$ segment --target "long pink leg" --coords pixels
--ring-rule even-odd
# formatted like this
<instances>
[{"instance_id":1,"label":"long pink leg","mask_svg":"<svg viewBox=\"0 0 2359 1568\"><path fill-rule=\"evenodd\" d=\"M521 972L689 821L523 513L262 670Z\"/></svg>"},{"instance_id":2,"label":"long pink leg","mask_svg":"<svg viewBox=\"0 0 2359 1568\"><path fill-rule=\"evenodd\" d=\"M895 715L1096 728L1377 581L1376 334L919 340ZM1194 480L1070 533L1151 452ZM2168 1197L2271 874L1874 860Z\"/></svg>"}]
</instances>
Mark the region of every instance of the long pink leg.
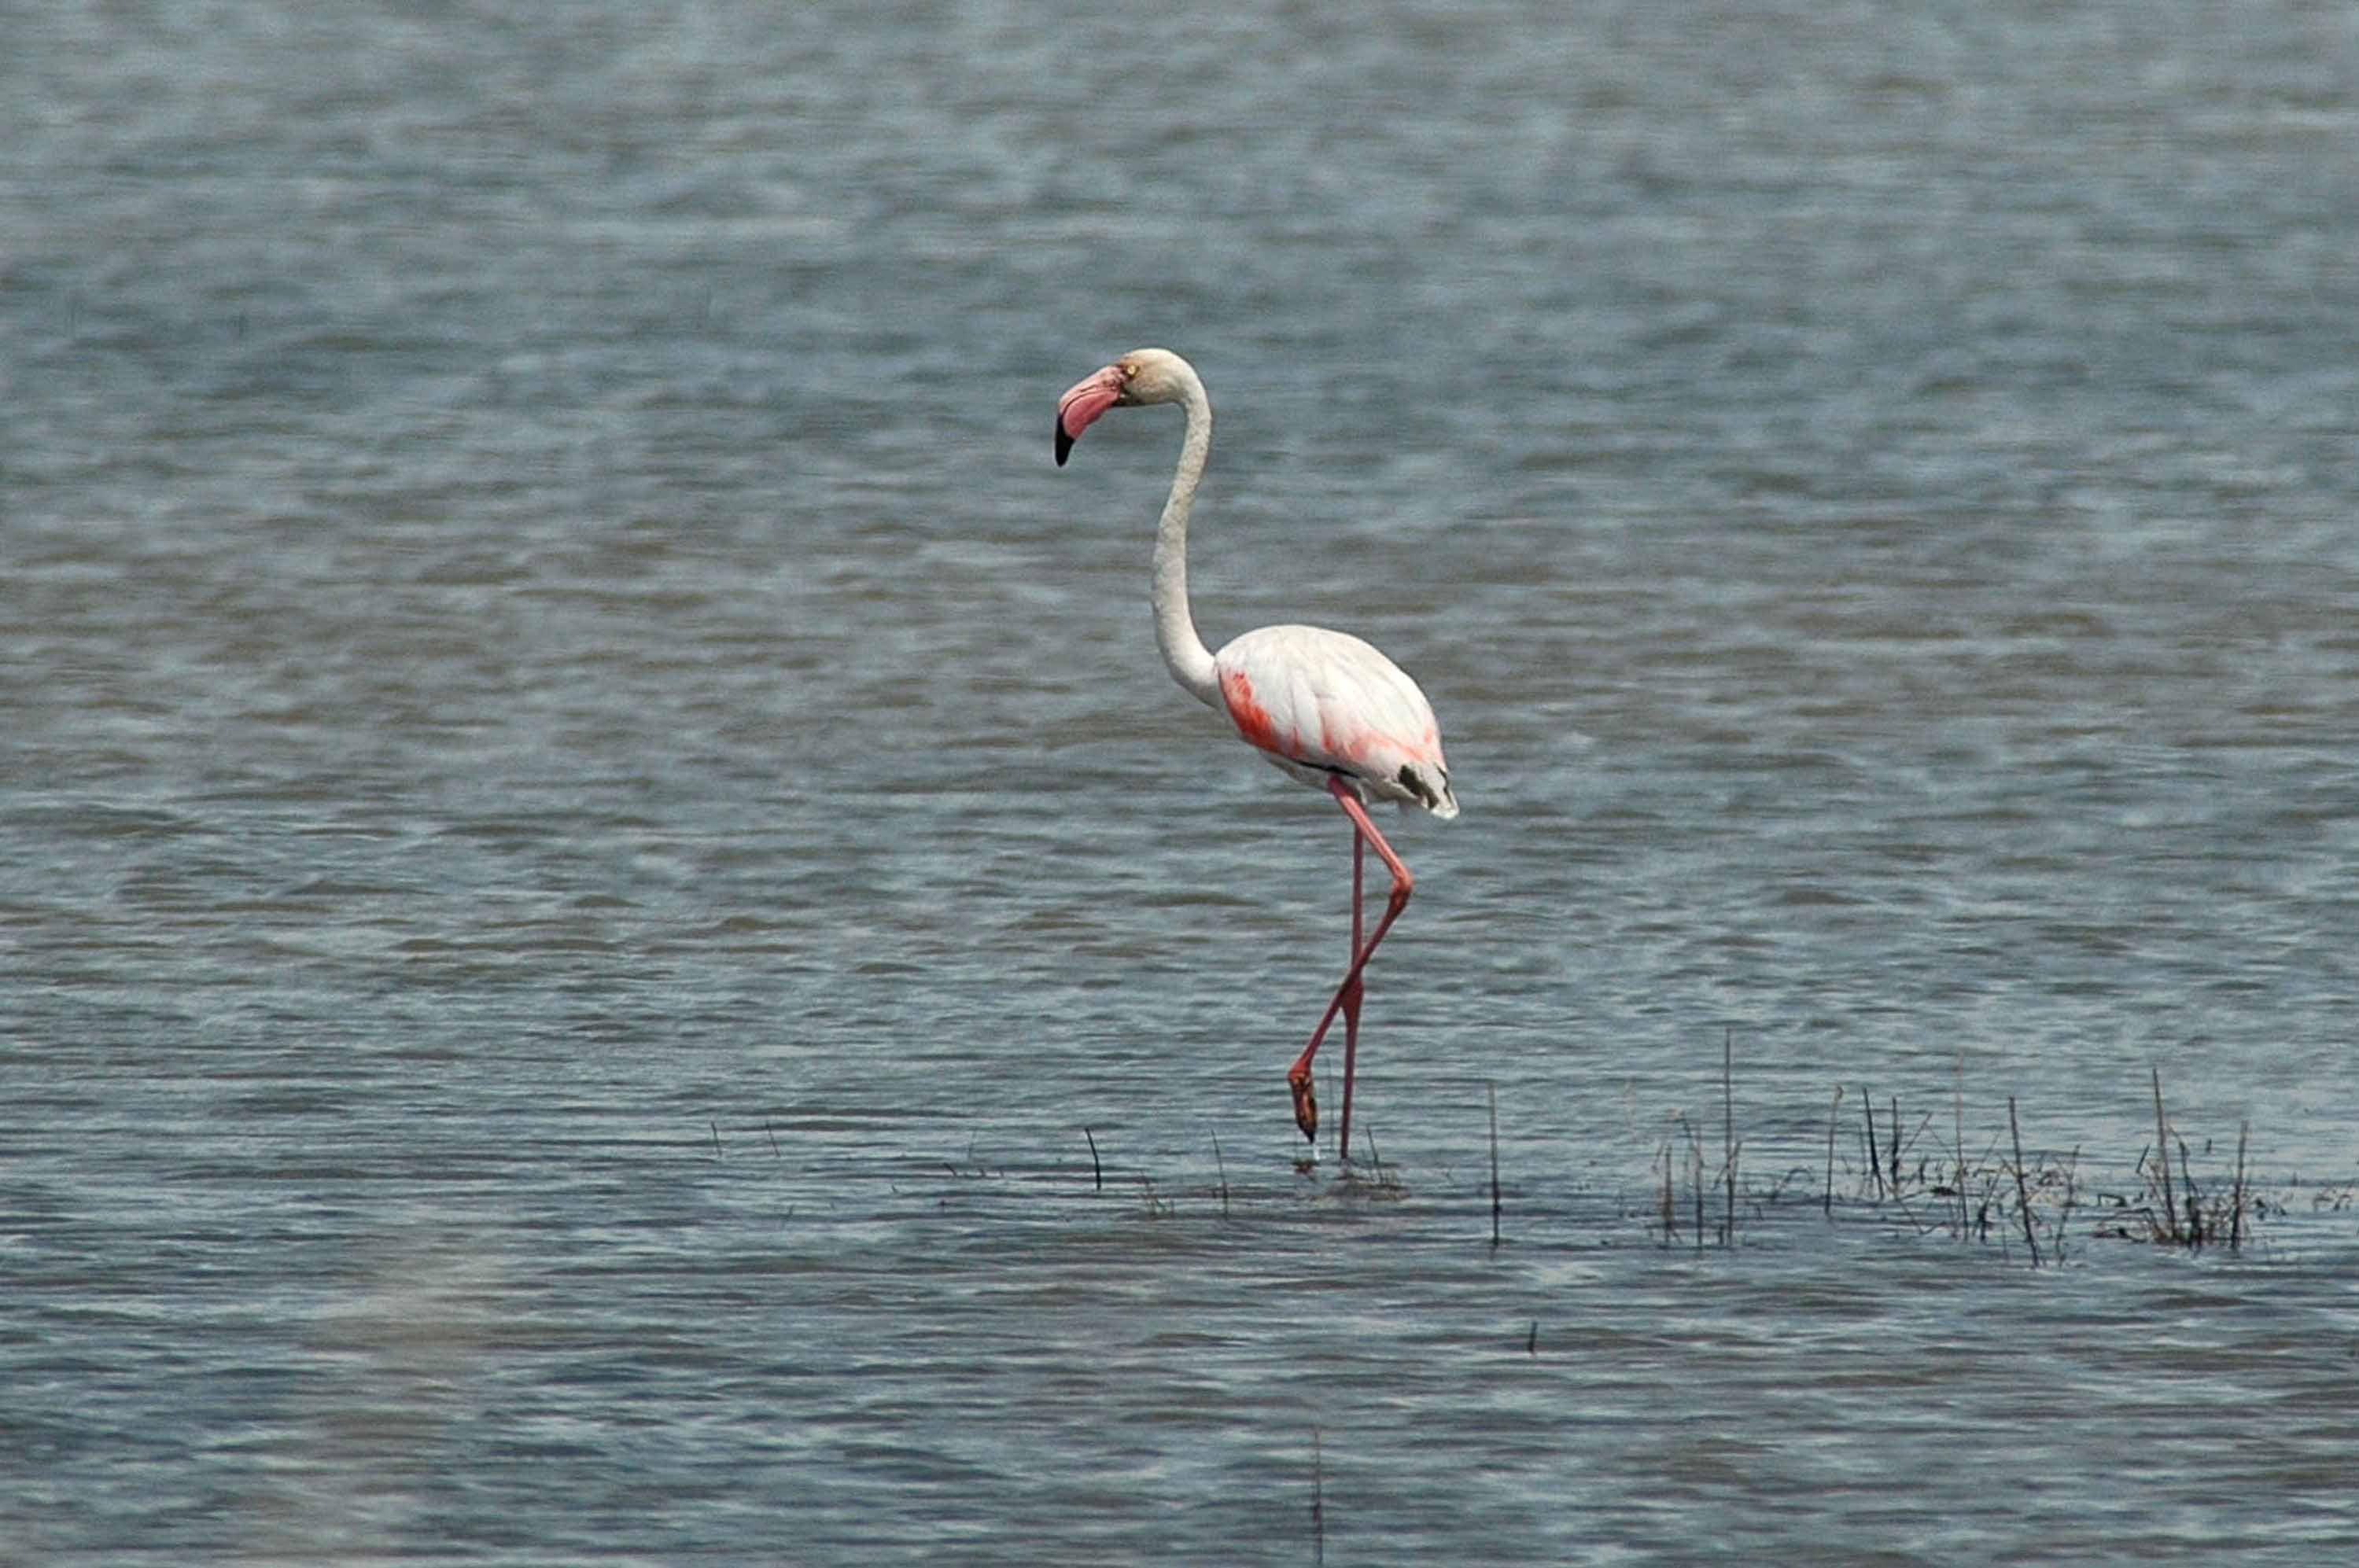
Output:
<instances>
[{"instance_id":1,"label":"long pink leg","mask_svg":"<svg viewBox=\"0 0 2359 1568\"><path fill-rule=\"evenodd\" d=\"M1342 1011L1346 1033L1343 1095L1339 1136L1340 1158L1347 1163L1351 1157L1349 1137L1358 1032L1364 991L1364 979L1355 973L1346 980ZM1354 827L1353 838L1353 863L1351 968L1356 968L1363 935L1364 843Z\"/></svg>"},{"instance_id":2,"label":"long pink leg","mask_svg":"<svg viewBox=\"0 0 2359 1568\"><path fill-rule=\"evenodd\" d=\"M1356 973L1345 982L1343 1001L1343 1128L1335 1136L1335 1143L1345 1161L1352 1160L1352 1068L1359 1065L1359 1001L1364 980ZM1365 899L1361 894L1361 861L1367 858L1368 845L1359 835L1359 827L1352 830L1352 967L1359 967L1359 922Z\"/></svg>"},{"instance_id":3,"label":"long pink leg","mask_svg":"<svg viewBox=\"0 0 2359 1568\"><path fill-rule=\"evenodd\" d=\"M1376 852L1393 876L1386 912L1363 946L1355 944L1355 957L1303 1051L1287 1075L1293 1096L1298 1124L1310 1141L1316 1141L1317 1112L1310 1071L1311 1063L1337 1013L1349 1008L1356 1014L1361 993L1361 975L1376 948L1408 901L1414 887L1413 878L1369 818L1364 806L1340 778L1331 777L1327 787L1352 821L1361 842ZM1351 1098L1353 1069L1353 1023L1347 1021L1346 1106ZM1355 848L1355 872L1359 853Z\"/></svg>"}]
</instances>

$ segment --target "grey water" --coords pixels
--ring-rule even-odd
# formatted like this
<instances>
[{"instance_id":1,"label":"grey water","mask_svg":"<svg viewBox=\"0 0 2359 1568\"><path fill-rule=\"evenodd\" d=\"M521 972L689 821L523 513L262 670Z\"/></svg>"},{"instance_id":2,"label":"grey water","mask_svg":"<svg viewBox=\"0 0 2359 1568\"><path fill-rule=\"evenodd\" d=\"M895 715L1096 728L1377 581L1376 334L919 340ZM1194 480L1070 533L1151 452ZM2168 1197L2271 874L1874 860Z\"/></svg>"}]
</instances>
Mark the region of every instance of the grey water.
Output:
<instances>
[{"instance_id":1,"label":"grey water","mask_svg":"<svg viewBox=\"0 0 2359 1568\"><path fill-rule=\"evenodd\" d=\"M0 1552L17 1564L296 1562L2331 1562L2359 1548L2359 12L2323 2L1194 5L60 3L0 5ZM1168 681L1145 606L1147 540L1180 435L1170 410L1112 414L1054 469L1053 399L1074 378L1144 343L1190 355L1221 419L1195 534L1196 615L1209 641L1294 619L1356 631L1414 673L1440 713L1463 816L1382 818L1419 891L1370 975L1349 1173L1332 1141L1300 1166L1282 1075L1343 963L1350 838L1332 805L1267 769ZM2158 1073L2186 1171L2216 1200L2247 1132L2253 1234L2234 1252L2138 1242ZM2046 1191L2038 1270L2011 1222L1957 1234L1940 1173L2004 1162L2010 1098ZM1906 1135L1911 1199L1876 1201L1861 1102Z\"/></svg>"}]
</instances>

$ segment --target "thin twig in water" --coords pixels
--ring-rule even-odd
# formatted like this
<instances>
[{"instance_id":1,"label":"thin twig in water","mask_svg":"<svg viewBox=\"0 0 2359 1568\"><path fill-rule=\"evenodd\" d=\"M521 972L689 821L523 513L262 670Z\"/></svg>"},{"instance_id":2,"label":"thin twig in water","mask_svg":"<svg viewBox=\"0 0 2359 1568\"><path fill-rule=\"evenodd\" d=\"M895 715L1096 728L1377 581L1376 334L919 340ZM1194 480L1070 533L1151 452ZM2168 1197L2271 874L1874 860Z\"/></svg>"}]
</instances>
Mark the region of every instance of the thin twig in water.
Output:
<instances>
[{"instance_id":1,"label":"thin twig in water","mask_svg":"<svg viewBox=\"0 0 2359 1568\"><path fill-rule=\"evenodd\" d=\"M2169 1141L2158 1067L2151 1067L2157 1132L2155 1154L2159 1162L2163 1194L2163 1204L2169 1239L2176 1244L2180 1239L2169 1160Z\"/></svg>"},{"instance_id":2,"label":"thin twig in water","mask_svg":"<svg viewBox=\"0 0 2359 1568\"><path fill-rule=\"evenodd\" d=\"M1502 1206L1499 1169L1495 1088L1495 1084L1486 1084L1489 1110L1489 1133L1491 1173L1492 1247L1495 1249L1501 1243L1501 1227Z\"/></svg>"},{"instance_id":3,"label":"thin twig in water","mask_svg":"<svg viewBox=\"0 0 2359 1568\"><path fill-rule=\"evenodd\" d=\"M1888 1128L1890 1152L1889 1185L1896 1195L1900 1191L1901 1129L1896 1093L1890 1098L1890 1111Z\"/></svg>"},{"instance_id":4,"label":"thin twig in water","mask_svg":"<svg viewBox=\"0 0 2359 1568\"><path fill-rule=\"evenodd\" d=\"M1212 1134L1212 1141L1215 1151L1216 1162L1220 1174L1220 1192L1223 1217L1228 1218L1230 1212L1230 1202L1229 1190L1225 1176L1225 1167L1216 1130Z\"/></svg>"},{"instance_id":5,"label":"thin twig in water","mask_svg":"<svg viewBox=\"0 0 2359 1568\"><path fill-rule=\"evenodd\" d=\"M2232 1224L2230 1244L2232 1252L2240 1250L2242 1222L2244 1208L2245 1158L2249 1124L2248 1120L2241 1123L2232 1210Z\"/></svg>"},{"instance_id":6,"label":"thin twig in water","mask_svg":"<svg viewBox=\"0 0 2359 1568\"><path fill-rule=\"evenodd\" d=\"M717 1158L723 1157L723 1148L717 1129L717 1121L708 1121L712 1130L713 1143Z\"/></svg>"},{"instance_id":7,"label":"thin twig in water","mask_svg":"<svg viewBox=\"0 0 2359 1568\"><path fill-rule=\"evenodd\" d=\"M2064 1190L2058 1216L2051 1233L2051 1249L2055 1261L2060 1266L2066 1260L2065 1231L2072 1210L2076 1205L2077 1183L2077 1167L2080 1146L2076 1144L2064 1168L2063 1177Z\"/></svg>"},{"instance_id":8,"label":"thin twig in water","mask_svg":"<svg viewBox=\"0 0 2359 1568\"><path fill-rule=\"evenodd\" d=\"M1676 1237L1677 1211L1674 1186L1672 1141L1667 1138L1660 1148L1663 1173L1660 1206L1660 1218L1663 1234L1663 1247L1668 1249Z\"/></svg>"},{"instance_id":9,"label":"thin twig in water","mask_svg":"<svg viewBox=\"0 0 2359 1568\"><path fill-rule=\"evenodd\" d=\"M1736 1181L1736 1155L1733 1127L1733 1025L1725 1029L1723 1051L1723 1135L1725 1206L1723 1246L1733 1248Z\"/></svg>"},{"instance_id":10,"label":"thin twig in water","mask_svg":"<svg viewBox=\"0 0 2359 1568\"><path fill-rule=\"evenodd\" d=\"M1694 1245L1700 1252L1704 1245L1705 1208L1704 1185L1704 1167L1701 1153L1700 1133L1694 1126L1689 1125L1687 1129L1690 1141L1691 1185L1694 1226Z\"/></svg>"},{"instance_id":11,"label":"thin twig in water","mask_svg":"<svg viewBox=\"0 0 2359 1568\"><path fill-rule=\"evenodd\" d=\"M1962 1242L1966 1238L1968 1217L1966 1192L1967 1172L1963 1155L1962 1134L1963 1054L1961 1049L1956 1055L1953 1106L1953 1151L1955 1157L1955 1175L1953 1184L1957 1193L1959 1221L1959 1238Z\"/></svg>"},{"instance_id":12,"label":"thin twig in water","mask_svg":"<svg viewBox=\"0 0 2359 1568\"><path fill-rule=\"evenodd\" d=\"M1314 1536L1315 1562L1324 1564L1323 1463L1320 1429L1313 1426L1314 1453L1314 1491L1310 1509Z\"/></svg>"},{"instance_id":13,"label":"thin twig in water","mask_svg":"<svg viewBox=\"0 0 2359 1568\"><path fill-rule=\"evenodd\" d=\"M2188 1150L2184 1139L2179 1141L2182 1184L2185 1190L2185 1206L2188 1217L2188 1246L2200 1249L2206 1242L2204 1217L2199 1189L2190 1166Z\"/></svg>"},{"instance_id":14,"label":"thin twig in water","mask_svg":"<svg viewBox=\"0 0 2359 1568\"><path fill-rule=\"evenodd\" d=\"M2015 1155L2015 1179L2017 1189L2020 1217L2034 1269L2040 1267L2040 1255L2029 1210L2015 1096L2010 1096L2008 1101L2010 1126Z\"/></svg>"},{"instance_id":15,"label":"thin twig in water","mask_svg":"<svg viewBox=\"0 0 2359 1568\"><path fill-rule=\"evenodd\" d=\"M1831 1108L1827 1149L1824 1196L1822 1202L1822 1212L1828 1219L1832 1219L1832 1170L1840 1106L1844 1091L1839 1084L1834 1089Z\"/></svg>"},{"instance_id":16,"label":"thin twig in water","mask_svg":"<svg viewBox=\"0 0 2359 1568\"><path fill-rule=\"evenodd\" d=\"M1092 1153L1093 1173L1093 1190L1103 1191L1103 1173L1098 1152L1092 1130L1085 1126L1084 1132Z\"/></svg>"},{"instance_id":17,"label":"thin twig in water","mask_svg":"<svg viewBox=\"0 0 2359 1568\"><path fill-rule=\"evenodd\" d=\"M1864 1128L1866 1163L1875 1184L1875 1196L1880 1200L1884 1195L1884 1185L1874 1118L1872 1095L1863 1086L1862 1099Z\"/></svg>"}]
</instances>

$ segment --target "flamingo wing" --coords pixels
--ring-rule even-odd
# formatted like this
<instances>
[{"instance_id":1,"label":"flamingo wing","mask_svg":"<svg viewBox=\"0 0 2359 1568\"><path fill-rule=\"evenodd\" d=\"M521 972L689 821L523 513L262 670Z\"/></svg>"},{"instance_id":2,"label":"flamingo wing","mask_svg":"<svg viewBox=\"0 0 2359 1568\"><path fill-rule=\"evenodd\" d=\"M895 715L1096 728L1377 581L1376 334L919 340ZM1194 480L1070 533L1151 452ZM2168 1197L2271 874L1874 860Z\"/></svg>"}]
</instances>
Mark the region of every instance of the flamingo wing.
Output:
<instances>
[{"instance_id":1,"label":"flamingo wing","mask_svg":"<svg viewBox=\"0 0 2359 1568\"><path fill-rule=\"evenodd\" d=\"M1214 658L1223 707L1242 738L1292 777L1320 788L1337 776L1354 785L1359 795L1421 807L1444 819L1458 814L1433 709L1412 678L1375 648L1355 636L1310 626L1280 625L1247 633L1226 644Z\"/></svg>"}]
</instances>

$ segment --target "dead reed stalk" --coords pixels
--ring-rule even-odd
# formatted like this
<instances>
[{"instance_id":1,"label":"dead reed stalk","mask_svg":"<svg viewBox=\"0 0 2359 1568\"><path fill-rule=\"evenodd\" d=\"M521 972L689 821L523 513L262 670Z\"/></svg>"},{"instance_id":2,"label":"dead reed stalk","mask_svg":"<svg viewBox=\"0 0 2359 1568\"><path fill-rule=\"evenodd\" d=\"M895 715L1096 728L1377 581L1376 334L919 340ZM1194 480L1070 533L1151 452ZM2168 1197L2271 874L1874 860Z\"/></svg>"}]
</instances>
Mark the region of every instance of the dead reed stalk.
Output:
<instances>
[{"instance_id":1,"label":"dead reed stalk","mask_svg":"<svg viewBox=\"0 0 2359 1568\"><path fill-rule=\"evenodd\" d=\"M1887 1131L1889 1140L1890 1156L1889 1184L1896 1195L1900 1189L1901 1129L1897 1108L1897 1099L1896 1094L1890 1098Z\"/></svg>"},{"instance_id":2,"label":"dead reed stalk","mask_svg":"<svg viewBox=\"0 0 2359 1568\"><path fill-rule=\"evenodd\" d=\"M1734 1136L1733 1109L1733 1026L1724 1033L1723 1055L1723 1108L1724 1206L1723 1246L1733 1248L1736 1181L1736 1145Z\"/></svg>"},{"instance_id":3,"label":"dead reed stalk","mask_svg":"<svg viewBox=\"0 0 2359 1568\"><path fill-rule=\"evenodd\" d=\"M2187 1236L2189 1246L2199 1248L2213 1238L2206 1235L2205 1217L2199 1189L2190 1167L2185 1140L2178 1139L2180 1163L2181 1180L2188 1219ZM2212 1228L2215 1237L2216 1223Z\"/></svg>"},{"instance_id":4,"label":"dead reed stalk","mask_svg":"<svg viewBox=\"0 0 2359 1568\"><path fill-rule=\"evenodd\" d=\"M1840 1106L1844 1091L1839 1084L1834 1089L1832 1101L1827 1142L1825 1181L1822 1211L1827 1219L1832 1219L1832 1183Z\"/></svg>"},{"instance_id":5,"label":"dead reed stalk","mask_svg":"<svg viewBox=\"0 0 2359 1568\"><path fill-rule=\"evenodd\" d=\"M1886 1195L1877 1147L1872 1097L1863 1086L1862 1096L1863 1113L1864 1120L1865 1162L1875 1184L1875 1195L1880 1201Z\"/></svg>"},{"instance_id":6,"label":"dead reed stalk","mask_svg":"<svg viewBox=\"0 0 2359 1568\"><path fill-rule=\"evenodd\" d=\"M1489 1141L1491 1176L1491 1214L1492 1225L1491 1246L1495 1250L1501 1243L1502 1200L1499 1170L1495 1084L1486 1084L1489 1112Z\"/></svg>"},{"instance_id":7,"label":"dead reed stalk","mask_svg":"<svg viewBox=\"0 0 2359 1568\"><path fill-rule=\"evenodd\" d=\"M2015 1096L2008 1097L2009 1121L2015 1156L2014 1173L2018 1197L2019 1214L2034 1269L2040 1267L2040 1254L2030 1215Z\"/></svg>"},{"instance_id":8,"label":"dead reed stalk","mask_svg":"<svg viewBox=\"0 0 2359 1568\"><path fill-rule=\"evenodd\" d=\"M2240 1123L2240 1130L2232 1212L2230 1246L2232 1251L2240 1251L2245 1200L2245 1153L2249 1131L2249 1120Z\"/></svg>"},{"instance_id":9,"label":"dead reed stalk","mask_svg":"<svg viewBox=\"0 0 2359 1568\"><path fill-rule=\"evenodd\" d=\"M1663 1236L1663 1247L1669 1249L1676 1236L1677 1216L1674 1184L1674 1156L1672 1141L1667 1137L1660 1148L1663 1174L1659 1215Z\"/></svg>"},{"instance_id":10,"label":"dead reed stalk","mask_svg":"<svg viewBox=\"0 0 2359 1568\"><path fill-rule=\"evenodd\" d=\"M1314 1425L1313 1432L1314 1454L1313 1480L1313 1497L1310 1506L1310 1516L1314 1537L1315 1563L1324 1564L1323 1458L1320 1429Z\"/></svg>"},{"instance_id":11,"label":"dead reed stalk","mask_svg":"<svg viewBox=\"0 0 2359 1568\"><path fill-rule=\"evenodd\" d=\"M1690 1146L1694 1243L1697 1250L1701 1251L1704 1244L1705 1217L1706 1208L1705 1198L1704 1169L1700 1133L1696 1127L1691 1124L1687 1127Z\"/></svg>"},{"instance_id":12,"label":"dead reed stalk","mask_svg":"<svg viewBox=\"0 0 2359 1568\"><path fill-rule=\"evenodd\" d=\"M2162 1093L2159 1085L2158 1066L2150 1066L2156 1121L2155 1154L2159 1162L2164 1210L2169 1238L2175 1244L2181 1240L2169 1167L2169 1141Z\"/></svg>"},{"instance_id":13,"label":"dead reed stalk","mask_svg":"<svg viewBox=\"0 0 2359 1568\"><path fill-rule=\"evenodd\" d=\"M1963 1054L1962 1049L1956 1055L1953 1086L1953 1150L1955 1163L1953 1184L1958 1201L1958 1234L1962 1241L1965 1238L1969 1219L1966 1192L1967 1170L1963 1155L1962 1130Z\"/></svg>"}]
</instances>

